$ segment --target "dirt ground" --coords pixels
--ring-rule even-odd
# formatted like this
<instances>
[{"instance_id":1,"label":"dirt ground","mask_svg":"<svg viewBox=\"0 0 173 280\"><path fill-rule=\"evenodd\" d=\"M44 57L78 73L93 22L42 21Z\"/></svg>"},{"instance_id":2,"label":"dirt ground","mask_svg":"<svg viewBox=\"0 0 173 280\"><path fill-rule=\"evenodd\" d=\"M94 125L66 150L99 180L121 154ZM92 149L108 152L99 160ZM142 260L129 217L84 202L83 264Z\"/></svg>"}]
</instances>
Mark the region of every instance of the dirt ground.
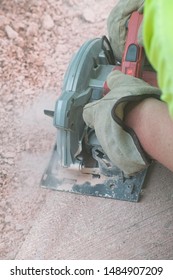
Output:
<instances>
[{"instance_id":1,"label":"dirt ground","mask_svg":"<svg viewBox=\"0 0 173 280\"><path fill-rule=\"evenodd\" d=\"M43 109L54 109L55 101L60 93L64 74L72 55L86 40L106 34L106 19L110 11L117 1L113 0L85 0L81 1L73 0L0 0L0 123L0 259L14 259L31 228L33 222L50 191L39 188L40 178L49 158L56 136L56 132L51 119L43 115Z\"/></svg>"}]
</instances>

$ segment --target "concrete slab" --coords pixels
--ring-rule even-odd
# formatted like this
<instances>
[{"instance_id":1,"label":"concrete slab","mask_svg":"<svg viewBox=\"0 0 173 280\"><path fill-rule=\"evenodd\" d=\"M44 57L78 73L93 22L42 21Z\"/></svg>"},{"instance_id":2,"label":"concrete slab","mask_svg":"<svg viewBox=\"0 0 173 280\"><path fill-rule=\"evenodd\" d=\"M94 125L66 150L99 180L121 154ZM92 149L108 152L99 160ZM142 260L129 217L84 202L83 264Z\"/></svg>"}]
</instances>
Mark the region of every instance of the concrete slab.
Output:
<instances>
[{"instance_id":1,"label":"concrete slab","mask_svg":"<svg viewBox=\"0 0 173 280\"><path fill-rule=\"evenodd\" d=\"M17 254L16 259L96 259L102 260L107 259L111 260L116 259L173 259L173 188L172 184L173 180L173 174L158 164L152 167L151 173L147 180L143 193L142 199L137 203L126 202L108 199L91 197L53 191L48 194L46 201L34 222L31 230L22 246Z\"/></svg>"}]
</instances>

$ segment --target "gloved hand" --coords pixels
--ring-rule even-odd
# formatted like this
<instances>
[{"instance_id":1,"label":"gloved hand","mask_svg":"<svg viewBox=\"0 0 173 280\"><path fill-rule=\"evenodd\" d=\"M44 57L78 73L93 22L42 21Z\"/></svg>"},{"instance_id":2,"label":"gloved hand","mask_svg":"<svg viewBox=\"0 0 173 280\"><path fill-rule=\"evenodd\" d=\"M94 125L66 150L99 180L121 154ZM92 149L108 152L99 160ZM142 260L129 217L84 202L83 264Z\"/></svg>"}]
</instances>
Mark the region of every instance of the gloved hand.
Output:
<instances>
[{"instance_id":1,"label":"gloved hand","mask_svg":"<svg viewBox=\"0 0 173 280\"><path fill-rule=\"evenodd\" d=\"M144 0L120 0L116 6L114 7L109 16L107 21L107 25L109 40L115 56L117 60L121 61L124 50L125 43L127 30L126 26L127 22L131 15L133 11L137 11L142 12L143 10ZM139 38L139 43L142 44L142 38L141 34L142 32L142 28L140 28L139 33L138 40Z\"/></svg>"},{"instance_id":2,"label":"gloved hand","mask_svg":"<svg viewBox=\"0 0 173 280\"><path fill-rule=\"evenodd\" d=\"M150 97L158 98L159 100L160 93L159 89L153 87L141 80L124 74L117 70L109 73L107 80L107 84L111 91L106 96L99 100L88 104L84 107L83 114L84 120L89 127L94 128L98 140L103 149L113 164L123 170L125 174L133 174L145 168L151 161L143 150L136 135L133 130L127 127L124 122L124 117L126 105L130 102L138 101L139 102L145 98Z\"/></svg>"}]
</instances>

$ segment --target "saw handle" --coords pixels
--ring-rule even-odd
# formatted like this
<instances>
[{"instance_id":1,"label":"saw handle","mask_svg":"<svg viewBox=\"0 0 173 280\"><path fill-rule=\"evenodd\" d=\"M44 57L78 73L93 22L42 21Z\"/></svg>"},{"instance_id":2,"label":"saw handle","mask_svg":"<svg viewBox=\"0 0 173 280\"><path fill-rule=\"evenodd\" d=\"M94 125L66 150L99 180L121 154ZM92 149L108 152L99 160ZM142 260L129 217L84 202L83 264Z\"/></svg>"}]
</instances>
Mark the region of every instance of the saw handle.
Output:
<instances>
[{"instance_id":1,"label":"saw handle","mask_svg":"<svg viewBox=\"0 0 173 280\"><path fill-rule=\"evenodd\" d=\"M133 12L129 20L128 25L128 29L126 39L125 47L123 55L121 64L114 67L113 70L118 70L124 73L125 74L133 76L141 79L145 81L149 84L153 86L158 87L157 82L156 72L152 70L153 71L146 70L144 69L144 65L146 57L145 52L143 46L138 43L138 31L143 19L143 14L138 13L140 12L134 11L136 12ZM109 91L109 89L107 84L105 81L104 88L104 95L106 95Z\"/></svg>"},{"instance_id":2,"label":"saw handle","mask_svg":"<svg viewBox=\"0 0 173 280\"><path fill-rule=\"evenodd\" d=\"M143 46L139 45L138 42L138 31L142 21L143 17L143 15L138 13L139 12L133 12L128 23L128 29L126 39L125 49L123 54L121 67L121 71L125 74L127 74L138 78L142 78L142 70L145 57Z\"/></svg>"},{"instance_id":3,"label":"saw handle","mask_svg":"<svg viewBox=\"0 0 173 280\"><path fill-rule=\"evenodd\" d=\"M144 47L138 43L138 32L143 19L143 14L138 13L140 12L134 11L136 12L133 12L130 18L128 25L128 30L126 39L125 50L123 55L121 67L121 71L126 74L142 79L148 83L153 86L158 86L157 81L156 72L147 70L149 71L144 70L144 65L146 57L144 49Z\"/></svg>"}]
</instances>

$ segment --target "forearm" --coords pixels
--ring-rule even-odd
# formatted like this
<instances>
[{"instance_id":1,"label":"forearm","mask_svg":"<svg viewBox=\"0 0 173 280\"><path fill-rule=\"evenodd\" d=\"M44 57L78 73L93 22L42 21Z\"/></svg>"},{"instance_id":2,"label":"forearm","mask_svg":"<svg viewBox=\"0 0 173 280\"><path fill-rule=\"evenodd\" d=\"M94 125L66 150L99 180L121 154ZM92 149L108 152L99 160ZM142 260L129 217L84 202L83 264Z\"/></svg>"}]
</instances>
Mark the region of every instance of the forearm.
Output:
<instances>
[{"instance_id":1,"label":"forearm","mask_svg":"<svg viewBox=\"0 0 173 280\"><path fill-rule=\"evenodd\" d=\"M173 122L169 114L167 106L164 102L151 98L148 98L143 101L130 110L126 117L125 121L127 125L133 129L137 135L140 142L146 153L150 155L154 159L158 161L172 171L173 171Z\"/></svg>"}]
</instances>

